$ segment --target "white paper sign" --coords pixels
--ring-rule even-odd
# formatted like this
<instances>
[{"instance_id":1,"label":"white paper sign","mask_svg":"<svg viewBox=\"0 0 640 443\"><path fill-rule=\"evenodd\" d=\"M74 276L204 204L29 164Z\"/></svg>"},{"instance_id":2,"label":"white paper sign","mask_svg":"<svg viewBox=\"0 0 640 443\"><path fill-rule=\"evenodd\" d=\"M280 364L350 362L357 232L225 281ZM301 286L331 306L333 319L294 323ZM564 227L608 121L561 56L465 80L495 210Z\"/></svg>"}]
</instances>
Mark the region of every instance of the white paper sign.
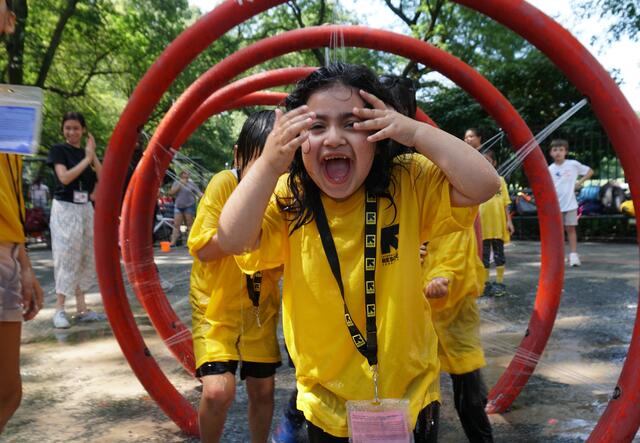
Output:
<instances>
[{"instance_id":1,"label":"white paper sign","mask_svg":"<svg viewBox=\"0 0 640 443\"><path fill-rule=\"evenodd\" d=\"M34 154L39 146L41 129L43 94L40 88L28 86L0 84L0 151L15 154Z\"/></svg>"}]
</instances>

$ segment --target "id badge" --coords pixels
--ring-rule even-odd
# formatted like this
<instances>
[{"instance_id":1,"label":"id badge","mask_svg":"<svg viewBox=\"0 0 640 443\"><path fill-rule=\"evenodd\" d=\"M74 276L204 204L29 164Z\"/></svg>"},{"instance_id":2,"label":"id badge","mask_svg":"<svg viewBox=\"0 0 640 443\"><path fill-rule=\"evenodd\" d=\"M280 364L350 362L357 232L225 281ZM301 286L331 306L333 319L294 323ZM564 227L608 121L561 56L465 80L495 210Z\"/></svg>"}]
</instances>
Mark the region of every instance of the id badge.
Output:
<instances>
[{"instance_id":1,"label":"id badge","mask_svg":"<svg viewBox=\"0 0 640 443\"><path fill-rule=\"evenodd\" d=\"M370 400L346 402L349 433L351 443L369 443L373 442L398 443L413 443L413 433L409 424L409 401L405 399L382 399L378 404Z\"/></svg>"},{"instance_id":2,"label":"id badge","mask_svg":"<svg viewBox=\"0 0 640 443\"><path fill-rule=\"evenodd\" d=\"M87 203L88 201L88 192L86 191L74 191L73 194L73 202L76 203Z\"/></svg>"}]
</instances>

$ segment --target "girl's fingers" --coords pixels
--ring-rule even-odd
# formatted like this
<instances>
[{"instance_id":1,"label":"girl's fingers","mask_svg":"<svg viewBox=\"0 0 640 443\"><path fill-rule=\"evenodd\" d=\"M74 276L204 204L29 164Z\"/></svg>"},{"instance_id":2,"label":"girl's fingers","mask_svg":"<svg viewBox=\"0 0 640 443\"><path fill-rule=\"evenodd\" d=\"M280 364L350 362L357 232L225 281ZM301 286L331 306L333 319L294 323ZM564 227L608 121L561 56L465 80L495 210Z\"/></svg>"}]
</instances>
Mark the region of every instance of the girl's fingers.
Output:
<instances>
[{"instance_id":1,"label":"girl's fingers","mask_svg":"<svg viewBox=\"0 0 640 443\"><path fill-rule=\"evenodd\" d=\"M363 99L364 100L368 103L372 105L375 109L384 110L388 109L387 108L386 104L384 102L374 95L367 92L363 90L359 90L360 94Z\"/></svg>"},{"instance_id":2,"label":"girl's fingers","mask_svg":"<svg viewBox=\"0 0 640 443\"><path fill-rule=\"evenodd\" d=\"M379 131L367 137L368 142L375 142L383 140L389 138L388 131L389 133L389 126L385 127Z\"/></svg>"},{"instance_id":3,"label":"girl's fingers","mask_svg":"<svg viewBox=\"0 0 640 443\"><path fill-rule=\"evenodd\" d=\"M295 137L310 127L312 120L310 117L294 122L281 132L281 140L286 143L291 139Z\"/></svg>"},{"instance_id":4,"label":"girl's fingers","mask_svg":"<svg viewBox=\"0 0 640 443\"><path fill-rule=\"evenodd\" d=\"M304 105L303 105L284 114L278 123L282 124L280 125L288 123L291 120L301 115L308 114L309 110L308 106Z\"/></svg>"},{"instance_id":5,"label":"girl's fingers","mask_svg":"<svg viewBox=\"0 0 640 443\"><path fill-rule=\"evenodd\" d=\"M354 129L359 130L375 130L383 128L389 125L389 119L385 117L377 117L379 118L374 118L354 123Z\"/></svg>"},{"instance_id":6,"label":"girl's fingers","mask_svg":"<svg viewBox=\"0 0 640 443\"><path fill-rule=\"evenodd\" d=\"M374 109L368 108L361 108L355 107L352 111L354 115L363 119L369 119L382 117L387 115L387 110Z\"/></svg>"}]
</instances>

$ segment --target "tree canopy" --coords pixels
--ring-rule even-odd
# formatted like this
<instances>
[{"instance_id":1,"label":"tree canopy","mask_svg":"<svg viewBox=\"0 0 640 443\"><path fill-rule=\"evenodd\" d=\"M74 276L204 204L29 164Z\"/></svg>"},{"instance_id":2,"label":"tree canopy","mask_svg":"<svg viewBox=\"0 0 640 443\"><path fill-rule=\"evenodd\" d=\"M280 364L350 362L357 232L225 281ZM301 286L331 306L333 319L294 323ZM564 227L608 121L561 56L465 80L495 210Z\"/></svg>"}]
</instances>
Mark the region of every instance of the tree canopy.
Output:
<instances>
[{"instance_id":1,"label":"tree canopy","mask_svg":"<svg viewBox=\"0 0 640 443\"><path fill-rule=\"evenodd\" d=\"M89 127L101 147L105 146L130 94L146 71L170 42L203 14L185 0L13 0L12 5L17 16L16 33L0 37L0 83L35 85L43 88L45 95L44 122L41 153L46 154L49 146L60 141L60 117L69 109L85 113ZM447 0L379 0L389 13L398 17L411 35L446 50L472 66L492 81L514 105L534 130L541 129L580 98L580 94L546 58L519 36L484 16ZM461 137L465 127L483 125L491 132L499 130L486 113L458 87L433 78L430 68L395 56L361 49L338 49L330 51L314 50L288 54L256 67L252 72L288 66L316 66L324 64L327 54L349 62L366 64L378 72L403 73L420 84L419 98L425 109L443 128ZM361 19L338 2L323 0L291 0L236 27L212 45L189 65L163 97L144 129L149 135L181 93L205 71L231 53L258 40L287 30L330 23L357 24ZM234 139L248 110L225 113L207 122L186 142L182 152L196 159L210 171L219 170L230 161ZM582 3L593 13L612 14L621 19L611 36L625 32L637 37L638 1L587 0ZM602 131L590 111L582 111L559 131L565 137L602 137Z\"/></svg>"}]
</instances>

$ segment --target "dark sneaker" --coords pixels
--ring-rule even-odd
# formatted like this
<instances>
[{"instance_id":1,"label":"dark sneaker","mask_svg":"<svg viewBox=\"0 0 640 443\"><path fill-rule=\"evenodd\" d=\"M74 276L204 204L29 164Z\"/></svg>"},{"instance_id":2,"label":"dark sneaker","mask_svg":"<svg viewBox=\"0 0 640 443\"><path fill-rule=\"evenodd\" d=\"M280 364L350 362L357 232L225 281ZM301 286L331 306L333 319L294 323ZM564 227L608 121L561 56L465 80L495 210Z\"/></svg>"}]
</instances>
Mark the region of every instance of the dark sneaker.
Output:
<instances>
[{"instance_id":1,"label":"dark sneaker","mask_svg":"<svg viewBox=\"0 0 640 443\"><path fill-rule=\"evenodd\" d=\"M298 425L284 415L283 415L272 435L272 443L299 443L306 442L306 432L304 432L304 424L300 424Z\"/></svg>"},{"instance_id":2,"label":"dark sneaker","mask_svg":"<svg viewBox=\"0 0 640 443\"><path fill-rule=\"evenodd\" d=\"M504 297L502 296L508 295L508 293L504 284L500 283L494 283L493 286L493 295L496 297Z\"/></svg>"},{"instance_id":3,"label":"dark sneaker","mask_svg":"<svg viewBox=\"0 0 640 443\"><path fill-rule=\"evenodd\" d=\"M487 281L488 282L485 282L484 290L482 294L483 297L489 297L493 295L493 285L491 282Z\"/></svg>"}]
</instances>

